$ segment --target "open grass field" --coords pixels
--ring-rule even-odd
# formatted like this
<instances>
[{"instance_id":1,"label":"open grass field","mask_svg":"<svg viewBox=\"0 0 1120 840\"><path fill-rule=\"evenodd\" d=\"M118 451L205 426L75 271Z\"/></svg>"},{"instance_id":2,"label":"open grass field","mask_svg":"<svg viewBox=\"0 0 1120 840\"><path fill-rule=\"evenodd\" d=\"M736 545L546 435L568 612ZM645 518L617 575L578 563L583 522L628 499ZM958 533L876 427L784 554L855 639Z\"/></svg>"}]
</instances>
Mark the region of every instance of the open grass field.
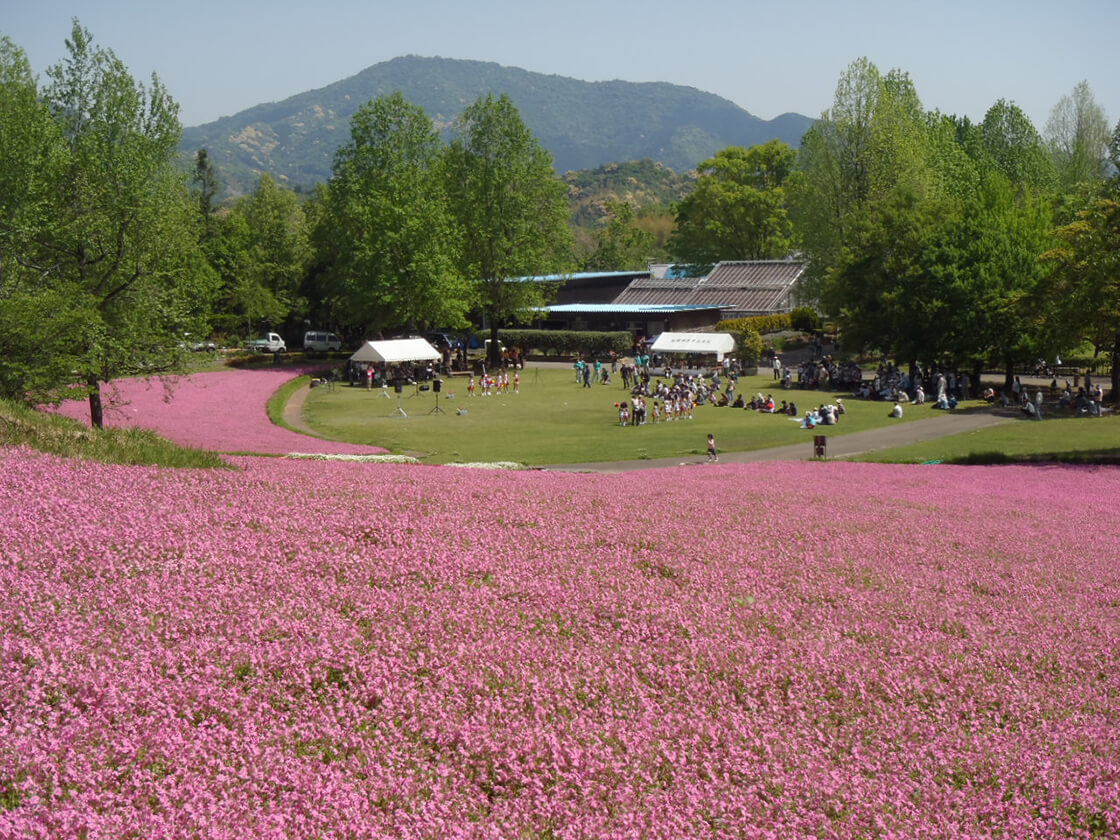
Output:
<instances>
[{"instance_id":1,"label":"open grass field","mask_svg":"<svg viewBox=\"0 0 1120 840\"><path fill-rule=\"evenodd\" d=\"M304 419L318 435L350 443L381 446L395 453L415 455L430 464L463 461L518 461L535 466L568 463L648 459L703 454L706 434L713 433L722 452L743 451L810 441L813 432L802 429L793 418L738 409L699 406L694 419L620 428L615 403L627 395L621 384L579 386L568 368L531 366L522 372L520 393L468 399L466 378L459 376L445 382L440 405L444 414L431 414L436 402L434 394L407 389L399 402L408 417L398 416L396 395L345 386L310 391L304 406ZM842 392L780 391L769 375L741 378L739 388L747 397L757 392L796 402L801 414L812 405L842 397L849 410L839 425L821 430L833 437L901 421L887 419L888 404L848 399ZM908 411L901 422L931 416L927 407Z\"/></svg>"}]
</instances>

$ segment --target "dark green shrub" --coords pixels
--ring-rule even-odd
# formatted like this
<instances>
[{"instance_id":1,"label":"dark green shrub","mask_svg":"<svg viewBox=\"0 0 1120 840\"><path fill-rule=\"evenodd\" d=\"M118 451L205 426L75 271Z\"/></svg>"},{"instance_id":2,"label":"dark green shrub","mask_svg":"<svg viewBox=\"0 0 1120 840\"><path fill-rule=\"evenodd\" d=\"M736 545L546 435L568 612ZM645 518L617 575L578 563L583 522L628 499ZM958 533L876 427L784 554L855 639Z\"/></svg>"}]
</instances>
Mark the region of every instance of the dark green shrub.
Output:
<instances>
[{"instance_id":1,"label":"dark green shrub","mask_svg":"<svg viewBox=\"0 0 1120 840\"><path fill-rule=\"evenodd\" d=\"M821 328L821 320L819 315L810 307L797 307L790 312L789 316L792 329L804 332L815 332Z\"/></svg>"},{"instance_id":2,"label":"dark green shrub","mask_svg":"<svg viewBox=\"0 0 1120 840\"><path fill-rule=\"evenodd\" d=\"M600 356L606 355L612 350L621 355L629 353L632 347L633 338L629 332L621 331L614 332L592 331L507 329L499 331L499 339L508 347L518 348L526 354Z\"/></svg>"},{"instance_id":3,"label":"dark green shrub","mask_svg":"<svg viewBox=\"0 0 1120 840\"><path fill-rule=\"evenodd\" d=\"M717 323L716 331L734 334L738 329L752 329L760 335L770 333L779 332L791 329L790 315L786 314L768 315L724 320Z\"/></svg>"}]
</instances>

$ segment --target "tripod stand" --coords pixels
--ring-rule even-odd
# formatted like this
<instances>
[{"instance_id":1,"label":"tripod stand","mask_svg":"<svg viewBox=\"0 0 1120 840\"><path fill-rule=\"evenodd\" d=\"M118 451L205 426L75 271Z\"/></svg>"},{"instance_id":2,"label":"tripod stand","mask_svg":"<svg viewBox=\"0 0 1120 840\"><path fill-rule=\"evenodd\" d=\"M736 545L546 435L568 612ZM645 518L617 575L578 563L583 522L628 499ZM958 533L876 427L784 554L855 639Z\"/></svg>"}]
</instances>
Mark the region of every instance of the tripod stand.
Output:
<instances>
[{"instance_id":1,"label":"tripod stand","mask_svg":"<svg viewBox=\"0 0 1120 840\"><path fill-rule=\"evenodd\" d=\"M407 417L407 415L401 405L401 397L403 389L401 385L397 385L395 388L397 399L397 407L391 414Z\"/></svg>"},{"instance_id":2,"label":"tripod stand","mask_svg":"<svg viewBox=\"0 0 1120 840\"><path fill-rule=\"evenodd\" d=\"M439 407L439 401L442 388L442 380L436 378L432 383L432 390L435 397L435 403L433 408L427 414L439 414L446 413Z\"/></svg>"}]
</instances>

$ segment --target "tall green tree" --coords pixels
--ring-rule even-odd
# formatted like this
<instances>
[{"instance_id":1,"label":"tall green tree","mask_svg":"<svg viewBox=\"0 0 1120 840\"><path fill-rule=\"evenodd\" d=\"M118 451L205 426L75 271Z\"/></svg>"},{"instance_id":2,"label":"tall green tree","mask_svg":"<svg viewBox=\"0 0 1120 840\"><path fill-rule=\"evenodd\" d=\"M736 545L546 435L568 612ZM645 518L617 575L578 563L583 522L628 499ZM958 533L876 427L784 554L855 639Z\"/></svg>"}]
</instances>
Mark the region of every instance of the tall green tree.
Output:
<instances>
[{"instance_id":1,"label":"tall green tree","mask_svg":"<svg viewBox=\"0 0 1120 840\"><path fill-rule=\"evenodd\" d=\"M246 280L262 291L265 299L270 301L271 314L254 322L253 327L277 324L290 317L303 318L307 304L298 294L311 257L310 235L300 199L292 190L283 187L267 174L261 176L256 190L235 205L233 215L244 219L249 234L248 263Z\"/></svg>"},{"instance_id":2,"label":"tall green tree","mask_svg":"<svg viewBox=\"0 0 1120 840\"><path fill-rule=\"evenodd\" d=\"M774 140L750 148L728 147L698 166L699 175L694 191L680 202L677 208L676 228L669 246L678 260L700 265L710 265L721 260L758 260L785 257L790 250L792 227L787 214L785 186L794 168L797 153L781 141Z\"/></svg>"},{"instance_id":3,"label":"tall green tree","mask_svg":"<svg viewBox=\"0 0 1120 840\"><path fill-rule=\"evenodd\" d=\"M1033 326L1032 298L1043 275L1038 258L1051 245L1049 205L1039 197L1023 198L1001 173L993 172L963 201L950 197L921 197L905 187L861 217L827 285L829 307L841 316L845 335L852 344L886 350L901 361L946 364L977 369L990 361L1006 365L1009 375L1013 365L1039 355L1046 334Z\"/></svg>"},{"instance_id":4,"label":"tall green tree","mask_svg":"<svg viewBox=\"0 0 1120 840\"><path fill-rule=\"evenodd\" d=\"M7 38L0 38L0 395L39 402L49 400L53 391L72 374L77 358L73 337L83 326L72 317L70 299L54 276L38 264L38 243L47 227L53 223L52 192L61 162L62 137L40 93L25 53Z\"/></svg>"},{"instance_id":5,"label":"tall green tree","mask_svg":"<svg viewBox=\"0 0 1120 840\"><path fill-rule=\"evenodd\" d=\"M1110 133L1107 120L1103 110L1096 101L1087 82L1083 81L1076 85L1071 93L1061 98L1051 111L1046 127L1046 139L1056 166L1060 188L1066 193L1074 193L1084 186L1097 184L1104 179Z\"/></svg>"},{"instance_id":6,"label":"tall green tree","mask_svg":"<svg viewBox=\"0 0 1120 840\"><path fill-rule=\"evenodd\" d=\"M1014 184L1038 194L1051 191L1056 185L1056 173L1053 162L1040 135L1024 112L1013 103L1000 99L986 113L981 126L982 145L996 167Z\"/></svg>"},{"instance_id":7,"label":"tall green tree","mask_svg":"<svg viewBox=\"0 0 1120 840\"><path fill-rule=\"evenodd\" d=\"M214 322L219 329L228 333L247 335L266 329L282 329L284 322L304 317L308 305L300 294L305 274L312 258L310 232L298 197L265 174L260 179L254 192L238 200L228 211L214 215L209 223L205 246L210 262L221 279Z\"/></svg>"},{"instance_id":8,"label":"tall green tree","mask_svg":"<svg viewBox=\"0 0 1120 840\"><path fill-rule=\"evenodd\" d=\"M174 166L180 133L177 107L154 75L149 86L137 84L112 52L95 46L89 33L75 20L65 59L48 70L49 86L40 94L50 113L53 131L40 137L39 160L50 160L35 191L39 205L21 238L17 260L32 298L61 304L57 323L70 331L72 373L88 389L92 425L103 425L101 385L121 376L170 372L182 365L178 340L186 330L205 330L213 278L197 244L197 219L183 177Z\"/></svg>"},{"instance_id":9,"label":"tall green tree","mask_svg":"<svg viewBox=\"0 0 1120 840\"><path fill-rule=\"evenodd\" d=\"M508 322L528 317L534 308L546 302L543 285L523 279L529 276L561 272L570 268L572 251L565 186L554 173L551 156L530 133L510 99L504 95L496 99L490 94L468 107L459 118L455 136L446 153L446 177L451 210L462 234L460 271L476 283L476 305L491 333L491 364L498 361L498 329Z\"/></svg>"},{"instance_id":10,"label":"tall green tree","mask_svg":"<svg viewBox=\"0 0 1120 840\"><path fill-rule=\"evenodd\" d=\"M832 107L826 110L803 137L798 158L799 177L790 185L792 216L798 238L808 266L804 293L811 298L821 298L824 280L836 265L852 231L861 224L860 218L878 202L889 199L899 187L923 196L932 188L949 183L952 179L929 179L933 170L927 164L929 123L909 77L897 70L884 76L872 62L864 58L852 63L840 78Z\"/></svg>"},{"instance_id":11,"label":"tall green tree","mask_svg":"<svg viewBox=\"0 0 1120 840\"><path fill-rule=\"evenodd\" d=\"M219 190L219 183L215 169L209 157L208 149L201 148L196 152L194 170L192 178L192 191L196 199L204 238L211 232L214 215L217 210L216 197Z\"/></svg>"},{"instance_id":12,"label":"tall green tree","mask_svg":"<svg viewBox=\"0 0 1120 840\"><path fill-rule=\"evenodd\" d=\"M583 267L588 270L612 271L641 270L646 268L656 246L656 239L653 233L638 226L636 212L629 202L616 200L606 202L606 216L595 234L595 249L584 262Z\"/></svg>"},{"instance_id":13,"label":"tall green tree","mask_svg":"<svg viewBox=\"0 0 1120 840\"><path fill-rule=\"evenodd\" d=\"M1057 229L1060 245L1045 255L1045 260L1052 268L1046 296L1056 326L1068 347L1086 340L1111 358L1111 396L1114 401L1120 400L1120 183L1115 179L1107 190L1078 213L1074 222Z\"/></svg>"},{"instance_id":14,"label":"tall green tree","mask_svg":"<svg viewBox=\"0 0 1120 840\"><path fill-rule=\"evenodd\" d=\"M407 102L399 92L379 98L357 110L351 121L351 140L336 153L324 223L334 247L333 288L353 318L365 328L377 330L394 326L462 327L466 322L470 291L456 263L459 236L449 212L441 169L442 148L437 130L422 109Z\"/></svg>"}]
</instances>

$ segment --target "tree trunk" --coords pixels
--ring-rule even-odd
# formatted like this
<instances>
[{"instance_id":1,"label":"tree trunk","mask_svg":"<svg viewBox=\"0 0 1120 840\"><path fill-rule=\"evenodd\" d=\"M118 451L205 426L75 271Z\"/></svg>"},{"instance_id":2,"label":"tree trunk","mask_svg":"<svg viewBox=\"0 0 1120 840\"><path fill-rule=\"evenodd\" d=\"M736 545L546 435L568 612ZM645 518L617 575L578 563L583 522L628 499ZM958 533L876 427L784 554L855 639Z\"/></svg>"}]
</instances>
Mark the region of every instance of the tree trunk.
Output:
<instances>
[{"instance_id":1,"label":"tree trunk","mask_svg":"<svg viewBox=\"0 0 1120 840\"><path fill-rule=\"evenodd\" d=\"M1010 391L1014 382L1013 365L1013 360L1009 357L1006 361L1004 389L1007 393Z\"/></svg>"},{"instance_id":2,"label":"tree trunk","mask_svg":"<svg viewBox=\"0 0 1120 840\"><path fill-rule=\"evenodd\" d=\"M87 384L89 388L89 399L91 427L99 429L103 429L103 408L99 385L99 382L96 376L90 375L87 379Z\"/></svg>"},{"instance_id":3,"label":"tree trunk","mask_svg":"<svg viewBox=\"0 0 1120 840\"><path fill-rule=\"evenodd\" d=\"M498 330L497 319L492 321L490 328L490 344L488 349L487 358L490 369L497 369L501 364L501 357L498 336Z\"/></svg>"},{"instance_id":4,"label":"tree trunk","mask_svg":"<svg viewBox=\"0 0 1120 840\"><path fill-rule=\"evenodd\" d=\"M1111 385L1111 391L1108 399L1115 404L1120 403L1120 332L1117 332L1111 354L1111 371L1110 375Z\"/></svg>"}]
</instances>

